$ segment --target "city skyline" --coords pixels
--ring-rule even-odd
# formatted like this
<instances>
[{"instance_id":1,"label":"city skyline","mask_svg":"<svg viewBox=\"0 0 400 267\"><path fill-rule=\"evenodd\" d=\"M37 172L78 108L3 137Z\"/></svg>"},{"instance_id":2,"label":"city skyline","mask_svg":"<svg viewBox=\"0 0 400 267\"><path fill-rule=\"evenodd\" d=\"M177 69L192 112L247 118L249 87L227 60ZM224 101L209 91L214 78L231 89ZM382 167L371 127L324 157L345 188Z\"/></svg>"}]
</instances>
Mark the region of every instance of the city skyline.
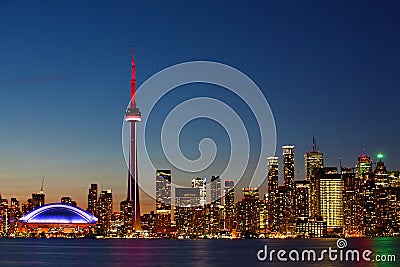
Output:
<instances>
[{"instance_id":1,"label":"city skyline","mask_svg":"<svg viewBox=\"0 0 400 267\"><path fill-rule=\"evenodd\" d=\"M70 5L62 10L48 1L47 5L36 6L17 3L2 3L0 20L4 26L1 51L6 51L1 62L0 85L2 95L0 108L1 120L4 130L0 132L2 147L0 154L0 178L2 182L1 192L5 198L17 197L21 202L39 190L42 177L46 177L45 190L47 199L52 202L67 194L80 205L84 204L87 186L96 182L114 190L114 205L126 197L126 175L127 171L121 151L121 125L127 103L129 83L130 45L135 42L137 49L138 85L158 71L173 64L195 59L209 59L226 63L239 68L255 80L270 103L277 123L278 145L290 140L296 145L295 176L302 176L303 152L309 151L308 139L315 135L324 154L325 166L337 166L341 157L345 166L352 166L354 159L363 154L375 155L380 152L385 154L388 169L399 169L400 156L396 146L398 127L396 121L399 112L396 106L400 39L397 32L399 21L393 11L398 4L390 2L387 7L368 2L361 6L354 3L320 3L310 6L292 2L292 7L271 3L242 5L233 1L229 7L209 2L197 3L196 10L181 4L182 12L176 14L175 5L161 3L156 7L145 4L118 3L111 8L103 3L93 7L87 3ZM150 210L154 202L143 194L145 210ZM191 178L175 177L183 183L190 183ZM149 12L158 14L156 21L146 16ZM214 19L203 21L203 11ZM187 21L191 31L182 26L180 21ZM25 120L27 109L34 120ZM209 177L219 174L215 171L205 175ZM244 19L239 21L235 15L240 13ZM207 92L214 90L195 85ZM187 153L195 157L197 151Z\"/></svg>"}]
</instances>

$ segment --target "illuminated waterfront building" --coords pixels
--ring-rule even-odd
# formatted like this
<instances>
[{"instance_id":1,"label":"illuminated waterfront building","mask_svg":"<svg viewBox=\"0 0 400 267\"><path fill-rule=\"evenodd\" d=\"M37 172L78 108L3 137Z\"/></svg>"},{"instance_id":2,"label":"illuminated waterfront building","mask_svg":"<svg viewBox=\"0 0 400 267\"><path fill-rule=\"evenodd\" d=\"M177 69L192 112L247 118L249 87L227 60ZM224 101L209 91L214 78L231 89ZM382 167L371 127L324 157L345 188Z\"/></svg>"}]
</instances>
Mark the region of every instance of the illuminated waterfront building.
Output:
<instances>
[{"instance_id":1,"label":"illuminated waterfront building","mask_svg":"<svg viewBox=\"0 0 400 267\"><path fill-rule=\"evenodd\" d=\"M97 207L98 209L98 185L96 184L91 184L88 195L88 204L87 211L94 215L94 216L98 216L98 212Z\"/></svg>"},{"instance_id":2,"label":"illuminated waterfront building","mask_svg":"<svg viewBox=\"0 0 400 267\"><path fill-rule=\"evenodd\" d=\"M122 213L120 212L113 212L111 216L109 231L107 236L112 237L124 237L126 233L124 225L124 218Z\"/></svg>"},{"instance_id":3,"label":"illuminated waterfront building","mask_svg":"<svg viewBox=\"0 0 400 267\"><path fill-rule=\"evenodd\" d=\"M200 205L204 207L204 206L206 203L206 177L202 178L199 177L192 179L192 187L195 188L199 188L200 192Z\"/></svg>"},{"instance_id":4,"label":"illuminated waterfront building","mask_svg":"<svg viewBox=\"0 0 400 267\"><path fill-rule=\"evenodd\" d=\"M289 210L293 211L294 205L294 198L295 188L294 179L295 174L294 155L294 147L293 145L287 146L289 145L285 146L282 146L283 152L283 168L284 180L284 184L287 188L287 194L288 192L286 207ZM288 219L290 223L294 222L294 214L290 213L288 215Z\"/></svg>"},{"instance_id":5,"label":"illuminated waterfront building","mask_svg":"<svg viewBox=\"0 0 400 267\"><path fill-rule=\"evenodd\" d=\"M197 233L202 232L203 222L204 222L203 209L200 205L201 198L200 193L200 188L196 187L190 188L175 188L175 220L176 226L181 234L186 235L193 235Z\"/></svg>"},{"instance_id":6,"label":"illuminated waterfront building","mask_svg":"<svg viewBox=\"0 0 400 267\"><path fill-rule=\"evenodd\" d=\"M18 233L25 236L34 237L45 236L50 237L81 236L87 236L91 234L91 229L97 224L97 218L91 214L77 207L72 206L59 203L55 203L42 206L33 210L19 219L18 224Z\"/></svg>"},{"instance_id":7,"label":"illuminated waterfront building","mask_svg":"<svg viewBox=\"0 0 400 267\"><path fill-rule=\"evenodd\" d=\"M268 200L267 202L268 224L268 228L271 230L275 229L277 225L277 206L276 197L278 193L278 157L268 157L267 162L268 160L268 168L269 166L267 180L268 178L268 192L267 196Z\"/></svg>"},{"instance_id":8,"label":"illuminated waterfront building","mask_svg":"<svg viewBox=\"0 0 400 267\"><path fill-rule=\"evenodd\" d=\"M8 200L6 199L2 199L0 194L0 220L1 218L0 225L0 234L5 235L7 235L9 231L9 211Z\"/></svg>"},{"instance_id":9,"label":"illuminated waterfront building","mask_svg":"<svg viewBox=\"0 0 400 267\"><path fill-rule=\"evenodd\" d=\"M294 209L295 217L298 218L298 217L307 218L309 217L309 205L310 185L309 181L308 181L302 180L304 181L295 181L295 190L294 205Z\"/></svg>"},{"instance_id":10,"label":"illuminated waterfront building","mask_svg":"<svg viewBox=\"0 0 400 267\"><path fill-rule=\"evenodd\" d=\"M219 176L212 176L211 181L211 202L217 205L221 205L221 180Z\"/></svg>"},{"instance_id":11,"label":"illuminated waterfront building","mask_svg":"<svg viewBox=\"0 0 400 267\"><path fill-rule=\"evenodd\" d=\"M288 198L289 194L288 193L288 188L285 186L279 186L278 189L276 197L276 204L274 205L276 209L274 212L276 213L276 219L277 223L275 225L272 230L275 232L283 233L287 233L288 229L289 229L288 224L289 213L293 211L287 208Z\"/></svg>"},{"instance_id":12,"label":"illuminated waterfront building","mask_svg":"<svg viewBox=\"0 0 400 267\"><path fill-rule=\"evenodd\" d=\"M153 211L151 211L151 212L147 214L143 214L141 217L141 230L152 234L156 233L157 214Z\"/></svg>"},{"instance_id":13,"label":"illuminated waterfront building","mask_svg":"<svg viewBox=\"0 0 400 267\"><path fill-rule=\"evenodd\" d=\"M111 216L113 212L112 207L113 207L112 200L112 192L110 189L105 191L101 191L98 202L98 227L102 233L98 233L102 235L106 234L110 227Z\"/></svg>"},{"instance_id":14,"label":"illuminated waterfront building","mask_svg":"<svg viewBox=\"0 0 400 267\"><path fill-rule=\"evenodd\" d=\"M310 218L299 218L296 223L296 234L302 237L325 237L327 234L327 222L322 220L322 218L308 219Z\"/></svg>"},{"instance_id":15,"label":"illuminated waterfront building","mask_svg":"<svg viewBox=\"0 0 400 267\"><path fill-rule=\"evenodd\" d=\"M167 228L171 226L171 170L156 170L156 207L157 221L156 225L162 231Z\"/></svg>"},{"instance_id":16,"label":"illuminated waterfront building","mask_svg":"<svg viewBox=\"0 0 400 267\"><path fill-rule=\"evenodd\" d=\"M235 210L234 189L234 181L232 180L225 180L224 183L224 229L228 231L230 231L234 228L235 214Z\"/></svg>"},{"instance_id":17,"label":"illuminated waterfront building","mask_svg":"<svg viewBox=\"0 0 400 267\"><path fill-rule=\"evenodd\" d=\"M320 181L320 199L321 215L327 223L328 230L336 231L340 230L341 233L343 225L343 181L341 175L337 171L337 167L324 167L320 173L321 175L318 177Z\"/></svg>"},{"instance_id":18,"label":"illuminated waterfront building","mask_svg":"<svg viewBox=\"0 0 400 267\"><path fill-rule=\"evenodd\" d=\"M258 188L251 188L247 187L243 189L243 199L236 203L236 211L237 231L241 233L242 236L246 236L248 235L252 236L258 234L259 230L260 223L259 219L260 219L259 213L260 213L259 193Z\"/></svg>"},{"instance_id":19,"label":"illuminated waterfront building","mask_svg":"<svg viewBox=\"0 0 400 267\"><path fill-rule=\"evenodd\" d=\"M125 200L120 202L120 213L122 217L124 228L123 227L125 235L130 236L132 235L133 231L133 202L128 200Z\"/></svg>"}]
</instances>

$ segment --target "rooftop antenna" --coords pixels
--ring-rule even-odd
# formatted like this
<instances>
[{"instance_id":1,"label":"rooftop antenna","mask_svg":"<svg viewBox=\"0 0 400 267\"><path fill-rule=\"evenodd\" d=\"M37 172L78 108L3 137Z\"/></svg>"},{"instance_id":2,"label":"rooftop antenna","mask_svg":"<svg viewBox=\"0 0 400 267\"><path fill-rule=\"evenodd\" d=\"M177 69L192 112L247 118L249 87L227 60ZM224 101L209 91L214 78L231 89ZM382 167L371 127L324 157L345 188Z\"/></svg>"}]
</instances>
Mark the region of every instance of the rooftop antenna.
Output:
<instances>
[{"instance_id":1,"label":"rooftop antenna","mask_svg":"<svg viewBox=\"0 0 400 267\"><path fill-rule=\"evenodd\" d=\"M102 190L100 191L103 191L103 182L101 182Z\"/></svg>"},{"instance_id":2,"label":"rooftop antenna","mask_svg":"<svg viewBox=\"0 0 400 267\"><path fill-rule=\"evenodd\" d=\"M43 176L41 186L40 193L43 194L43 189L45 176L44 178Z\"/></svg>"},{"instance_id":3,"label":"rooftop antenna","mask_svg":"<svg viewBox=\"0 0 400 267\"><path fill-rule=\"evenodd\" d=\"M313 136L312 150L313 152L317 152L316 138Z\"/></svg>"}]
</instances>

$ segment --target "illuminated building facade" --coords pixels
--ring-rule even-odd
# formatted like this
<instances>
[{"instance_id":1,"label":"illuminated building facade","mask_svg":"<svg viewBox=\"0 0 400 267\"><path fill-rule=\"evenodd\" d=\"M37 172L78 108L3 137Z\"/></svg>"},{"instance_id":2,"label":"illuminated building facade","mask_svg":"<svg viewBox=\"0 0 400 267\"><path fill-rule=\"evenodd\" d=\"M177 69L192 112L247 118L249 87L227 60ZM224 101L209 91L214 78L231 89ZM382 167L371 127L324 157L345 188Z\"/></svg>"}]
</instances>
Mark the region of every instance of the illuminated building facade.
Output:
<instances>
[{"instance_id":1,"label":"illuminated building facade","mask_svg":"<svg viewBox=\"0 0 400 267\"><path fill-rule=\"evenodd\" d=\"M234 228L235 228L234 224L235 218L235 204L234 185L234 181L232 180L225 180L224 183L224 229L228 231L230 231Z\"/></svg>"},{"instance_id":2,"label":"illuminated building facade","mask_svg":"<svg viewBox=\"0 0 400 267\"><path fill-rule=\"evenodd\" d=\"M35 209L44 205L45 205L45 194L42 192L38 193L32 193L32 208Z\"/></svg>"},{"instance_id":3,"label":"illuminated building facade","mask_svg":"<svg viewBox=\"0 0 400 267\"><path fill-rule=\"evenodd\" d=\"M268 194L267 198L268 198L267 204L268 218L268 229L273 230L277 228L278 220L277 210L278 179L278 157L268 157L267 162L268 160L268 167L269 167L267 179L268 179Z\"/></svg>"},{"instance_id":4,"label":"illuminated building facade","mask_svg":"<svg viewBox=\"0 0 400 267\"><path fill-rule=\"evenodd\" d=\"M70 198L72 197L65 196L63 197L61 197L61 203L63 204L67 204L75 206L77 206L77 205L76 201L74 201Z\"/></svg>"},{"instance_id":5,"label":"illuminated building facade","mask_svg":"<svg viewBox=\"0 0 400 267\"><path fill-rule=\"evenodd\" d=\"M305 237L323 237L327 236L327 222L320 219L299 218L296 222L296 233L298 236Z\"/></svg>"},{"instance_id":6,"label":"illuminated building facade","mask_svg":"<svg viewBox=\"0 0 400 267\"><path fill-rule=\"evenodd\" d=\"M361 155L358 157L358 161L356 167L356 177L359 178L363 178L364 173L368 173L372 172L372 162L370 157L366 155Z\"/></svg>"},{"instance_id":7,"label":"illuminated building facade","mask_svg":"<svg viewBox=\"0 0 400 267\"><path fill-rule=\"evenodd\" d=\"M193 235L196 233L201 233L204 231L202 229L204 220L203 207L200 206L201 197L200 194L200 188L196 187L190 188L175 188L175 220L176 226L182 235Z\"/></svg>"},{"instance_id":8,"label":"illuminated building facade","mask_svg":"<svg viewBox=\"0 0 400 267\"><path fill-rule=\"evenodd\" d=\"M314 137L313 140L312 151L307 152L304 156L305 166L305 180L310 181L312 173L313 173L314 169L318 168L322 168L324 165L323 157L323 153L322 153L317 150L317 146Z\"/></svg>"},{"instance_id":9,"label":"illuminated building facade","mask_svg":"<svg viewBox=\"0 0 400 267\"><path fill-rule=\"evenodd\" d=\"M301 217L304 218L308 218L309 216L309 201L310 189L310 185L309 181L308 181L302 180L304 181L295 181L295 190L294 205L294 209L295 217L297 218Z\"/></svg>"},{"instance_id":10,"label":"illuminated building facade","mask_svg":"<svg viewBox=\"0 0 400 267\"><path fill-rule=\"evenodd\" d=\"M287 188L287 194L288 192L286 207L289 210L293 210L294 206L294 198L295 188L294 179L295 174L294 155L294 146L292 145L288 145L286 146L282 146L283 152L283 166L284 180L284 184ZM290 223L294 222L294 214L290 213L288 218L289 222Z\"/></svg>"},{"instance_id":11,"label":"illuminated building facade","mask_svg":"<svg viewBox=\"0 0 400 267\"><path fill-rule=\"evenodd\" d=\"M319 177L320 181L320 187L321 215L327 223L328 230L330 229L333 231L342 230L343 224L343 187L344 189L343 181L340 174L337 171L337 167L324 167L322 172L320 172L321 176Z\"/></svg>"},{"instance_id":12,"label":"illuminated building facade","mask_svg":"<svg viewBox=\"0 0 400 267\"><path fill-rule=\"evenodd\" d=\"M221 180L219 176L212 176L211 181L211 202L215 204L216 205L221 205Z\"/></svg>"},{"instance_id":13,"label":"illuminated building facade","mask_svg":"<svg viewBox=\"0 0 400 267\"><path fill-rule=\"evenodd\" d=\"M59 203L55 203L42 206L33 210L19 219L18 224L18 234L20 235L32 237L42 236L53 237L76 236L87 236L91 234L91 229L97 224L97 218L91 214L77 207L72 206Z\"/></svg>"},{"instance_id":14,"label":"illuminated building facade","mask_svg":"<svg viewBox=\"0 0 400 267\"><path fill-rule=\"evenodd\" d=\"M113 212L112 207L113 207L112 198L112 192L109 188L109 190L103 191L100 194L98 202L98 228L100 231L99 235L106 235L110 227L111 216Z\"/></svg>"},{"instance_id":15,"label":"illuminated building facade","mask_svg":"<svg viewBox=\"0 0 400 267\"><path fill-rule=\"evenodd\" d=\"M248 235L252 236L256 235L259 231L260 223L259 219L260 209L259 193L258 188L251 188L247 187L243 189L243 199L236 203L236 211L237 231L241 233L242 236L246 236Z\"/></svg>"},{"instance_id":16,"label":"illuminated building facade","mask_svg":"<svg viewBox=\"0 0 400 267\"><path fill-rule=\"evenodd\" d=\"M204 206L206 203L206 177L202 178L198 177L192 179L192 188L199 188L200 192L200 205L204 207Z\"/></svg>"},{"instance_id":17,"label":"illuminated building facade","mask_svg":"<svg viewBox=\"0 0 400 267\"><path fill-rule=\"evenodd\" d=\"M88 195L88 202L87 211L95 216L98 216L98 185L96 184L91 184Z\"/></svg>"},{"instance_id":18,"label":"illuminated building facade","mask_svg":"<svg viewBox=\"0 0 400 267\"><path fill-rule=\"evenodd\" d=\"M171 170L156 170L156 205L157 223L157 227L164 229L171 227Z\"/></svg>"},{"instance_id":19,"label":"illuminated building facade","mask_svg":"<svg viewBox=\"0 0 400 267\"><path fill-rule=\"evenodd\" d=\"M345 168L341 167L341 173L344 184L343 199L343 233L348 236L356 236L361 235L360 220L359 215L358 217L359 209L357 199L357 190L360 184L360 179L356 178L356 174L353 169L349 168Z\"/></svg>"}]
</instances>

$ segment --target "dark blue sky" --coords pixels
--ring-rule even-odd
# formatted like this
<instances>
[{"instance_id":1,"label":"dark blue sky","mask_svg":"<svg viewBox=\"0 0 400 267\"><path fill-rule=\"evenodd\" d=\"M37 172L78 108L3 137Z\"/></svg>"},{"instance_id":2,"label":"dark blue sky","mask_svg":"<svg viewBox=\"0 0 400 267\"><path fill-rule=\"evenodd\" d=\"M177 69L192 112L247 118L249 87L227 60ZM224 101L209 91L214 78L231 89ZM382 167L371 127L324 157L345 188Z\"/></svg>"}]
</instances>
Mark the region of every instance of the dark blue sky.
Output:
<instances>
[{"instance_id":1,"label":"dark blue sky","mask_svg":"<svg viewBox=\"0 0 400 267\"><path fill-rule=\"evenodd\" d=\"M209 60L225 63L242 71L255 81L268 99L276 120L278 143L277 155L281 155L281 144L296 144L296 168L303 173L303 155L310 147L312 136L317 136L320 149L326 154L326 165L337 165L340 156L348 167L354 165L359 154L366 153L373 155L381 151L385 153L387 165L392 169L400 167L398 106L400 81L400 3L396 1L255 1L245 4L241 1L161 1L54 1L0 1L0 123L0 178L4 197L16 196L23 201L33 192L39 190L42 176L46 176L46 186L49 201L56 201L62 195L71 195L84 208L86 191L91 182L104 182L104 188L113 187L116 203L125 196L126 172L121 150L121 125L129 94L131 44L135 42L138 84L164 68L182 62L194 60Z\"/></svg>"}]
</instances>

